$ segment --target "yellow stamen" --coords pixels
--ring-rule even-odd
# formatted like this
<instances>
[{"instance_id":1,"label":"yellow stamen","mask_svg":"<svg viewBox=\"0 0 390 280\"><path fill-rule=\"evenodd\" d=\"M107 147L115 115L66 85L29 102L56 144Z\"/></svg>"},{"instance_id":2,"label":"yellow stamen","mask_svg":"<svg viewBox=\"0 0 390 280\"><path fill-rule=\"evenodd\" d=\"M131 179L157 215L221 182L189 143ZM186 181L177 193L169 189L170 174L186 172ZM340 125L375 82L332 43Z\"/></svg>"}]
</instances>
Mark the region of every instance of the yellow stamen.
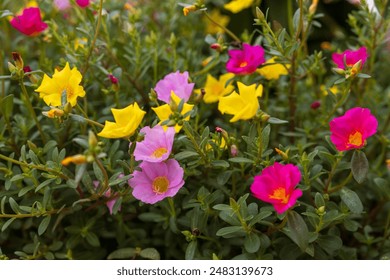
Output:
<instances>
[{"instance_id":1,"label":"yellow stamen","mask_svg":"<svg viewBox=\"0 0 390 280\"><path fill-rule=\"evenodd\" d=\"M241 62L239 66L241 68L246 67L248 64L248 62L244 61L245 62Z\"/></svg>"},{"instance_id":2,"label":"yellow stamen","mask_svg":"<svg viewBox=\"0 0 390 280\"><path fill-rule=\"evenodd\" d=\"M160 158L169 151L165 148L163 147L159 147L161 148L157 148L152 154L151 157L154 158Z\"/></svg>"},{"instance_id":3,"label":"yellow stamen","mask_svg":"<svg viewBox=\"0 0 390 280\"><path fill-rule=\"evenodd\" d=\"M363 142L362 135L359 131L357 131L354 133L349 135L348 144L353 146L357 146L357 147L361 146Z\"/></svg>"},{"instance_id":4,"label":"yellow stamen","mask_svg":"<svg viewBox=\"0 0 390 280\"><path fill-rule=\"evenodd\" d=\"M164 194L168 189L169 183L168 179L164 176L159 176L154 179L152 185L153 192L154 192L157 194Z\"/></svg>"},{"instance_id":5,"label":"yellow stamen","mask_svg":"<svg viewBox=\"0 0 390 280\"><path fill-rule=\"evenodd\" d=\"M269 196L269 198L274 199L280 200L281 203L285 204L289 201L290 195L287 195L286 192L285 188L281 187L280 187L276 189L275 189L272 195Z\"/></svg>"}]
</instances>

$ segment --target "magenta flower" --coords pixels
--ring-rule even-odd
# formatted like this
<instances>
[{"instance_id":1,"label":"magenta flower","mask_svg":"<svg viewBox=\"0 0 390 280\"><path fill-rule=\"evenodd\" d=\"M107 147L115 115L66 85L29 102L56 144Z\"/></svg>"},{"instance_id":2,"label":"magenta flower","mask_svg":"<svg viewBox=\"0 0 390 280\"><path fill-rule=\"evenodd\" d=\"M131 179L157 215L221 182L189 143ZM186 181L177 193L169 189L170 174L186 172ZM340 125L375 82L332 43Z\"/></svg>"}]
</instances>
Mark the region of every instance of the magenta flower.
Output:
<instances>
[{"instance_id":1,"label":"magenta flower","mask_svg":"<svg viewBox=\"0 0 390 280\"><path fill-rule=\"evenodd\" d=\"M147 126L141 129L140 132L145 134L144 140L138 143L134 151L135 160L139 161L140 160L151 162L160 162L166 160L169 156L171 152L173 144L175 133L175 129L172 127L168 127L166 131L159 125L154 126L156 127L151 128Z\"/></svg>"},{"instance_id":2,"label":"magenta flower","mask_svg":"<svg viewBox=\"0 0 390 280\"><path fill-rule=\"evenodd\" d=\"M48 25L42 21L40 11L41 10L37 7L31 7L29 8L25 8L22 13L21 15L18 15L11 20L10 23L13 27L22 33L28 36L35 36L39 34L43 31L48 27Z\"/></svg>"},{"instance_id":3,"label":"magenta flower","mask_svg":"<svg viewBox=\"0 0 390 280\"><path fill-rule=\"evenodd\" d=\"M88 6L89 6L90 2L89 0L76 0L77 5L83 8L84 8Z\"/></svg>"},{"instance_id":4,"label":"magenta flower","mask_svg":"<svg viewBox=\"0 0 390 280\"><path fill-rule=\"evenodd\" d=\"M345 69L346 67L351 67L359 61L361 61L361 65L360 69L362 68L368 57L367 49L364 47L362 47L355 51L351 50L347 50L342 53L334 53L332 54L332 58L333 62L337 65L338 68ZM345 66L344 62L344 58L345 56L345 60L346 66Z\"/></svg>"},{"instance_id":5,"label":"magenta flower","mask_svg":"<svg viewBox=\"0 0 390 280\"><path fill-rule=\"evenodd\" d=\"M54 0L54 3L58 10L63 11L64 11L71 8L71 4L70 4L69 0Z\"/></svg>"},{"instance_id":6,"label":"magenta flower","mask_svg":"<svg viewBox=\"0 0 390 280\"><path fill-rule=\"evenodd\" d=\"M194 83L188 83L189 75L187 71L180 73L179 71L172 73L167 75L161 80L156 84L155 90L157 94L157 98L162 101L166 103L170 103L171 92L174 91L175 95L182 99L186 102L188 101L192 93L194 87Z\"/></svg>"},{"instance_id":7,"label":"magenta flower","mask_svg":"<svg viewBox=\"0 0 390 280\"><path fill-rule=\"evenodd\" d=\"M250 187L251 191L255 197L265 202L272 204L278 214L282 214L290 208L295 205L298 198L302 196L302 190L295 188L301 179L301 174L297 166L291 164L283 165L276 162L274 164L263 169L260 175L254 177L254 181Z\"/></svg>"},{"instance_id":8,"label":"magenta flower","mask_svg":"<svg viewBox=\"0 0 390 280\"><path fill-rule=\"evenodd\" d=\"M252 46L245 43L242 45L242 49L236 49L227 51L230 57L226 65L227 71L238 75L245 75L250 74L256 71L257 67L265 62L264 52L265 54L264 49L260 46Z\"/></svg>"},{"instance_id":9,"label":"magenta flower","mask_svg":"<svg viewBox=\"0 0 390 280\"><path fill-rule=\"evenodd\" d=\"M132 193L135 198L145 203L152 204L162 200L167 197L173 197L184 184L183 176L184 172L177 161L173 159L170 159L164 162L154 163L144 161L139 165L143 171L133 171L133 178L129 179L129 184L133 189Z\"/></svg>"},{"instance_id":10,"label":"magenta flower","mask_svg":"<svg viewBox=\"0 0 390 280\"><path fill-rule=\"evenodd\" d=\"M362 147L366 144L366 139L376 133L378 125L377 119L371 114L369 109L365 108L356 107L349 110L342 116L334 118L330 123L330 128L331 134L330 139L335 146L337 150L344 151L354 149L358 149Z\"/></svg>"}]
</instances>

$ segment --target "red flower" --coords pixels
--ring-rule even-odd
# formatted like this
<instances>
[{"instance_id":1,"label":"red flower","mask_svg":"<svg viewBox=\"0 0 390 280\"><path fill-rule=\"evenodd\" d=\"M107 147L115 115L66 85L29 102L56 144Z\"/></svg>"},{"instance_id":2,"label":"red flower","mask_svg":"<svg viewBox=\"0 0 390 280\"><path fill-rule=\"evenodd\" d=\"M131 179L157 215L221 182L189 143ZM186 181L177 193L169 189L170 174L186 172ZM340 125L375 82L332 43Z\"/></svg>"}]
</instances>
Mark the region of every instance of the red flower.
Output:
<instances>
[{"instance_id":1,"label":"red flower","mask_svg":"<svg viewBox=\"0 0 390 280\"><path fill-rule=\"evenodd\" d=\"M29 36L35 36L42 32L43 31L48 27L48 25L42 21L40 11L41 10L37 7L31 7L29 8L25 8L22 13L21 15L18 15L11 20L10 22L13 27L22 33Z\"/></svg>"},{"instance_id":2,"label":"red flower","mask_svg":"<svg viewBox=\"0 0 390 280\"><path fill-rule=\"evenodd\" d=\"M83 8L87 7L88 5L89 7L90 1L88 0L76 0L77 5L78 5Z\"/></svg>"},{"instance_id":3,"label":"red flower","mask_svg":"<svg viewBox=\"0 0 390 280\"><path fill-rule=\"evenodd\" d=\"M366 139L376 133L378 124L377 119L371 114L369 109L365 108L356 107L351 109L346 112L343 116L334 118L330 123L330 128L331 134L330 139L335 146L337 150L344 151L354 149L358 149L362 147L366 144Z\"/></svg>"},{"instance_id":4,"label":"red flower","mask_svg":"<svg viewBox=\"0 0 390 280\"><path fill-rule=\"evenodd\" d=\"M239 49L229 50L228 53L230 57L226 65L227 71L236 74L241 75L245 75L250 74L256 71L257 67L265 62L264 49L260 46L252 46L248 44L244 43L241 50Z\"/></svg>"},{"instance_id":5,"label":"red flower","mask_svg":"<svg viewBox=\"0 0 390 280\"><path fill-rule=\"evenodd\" d=\"M277 162L274 163L274 164L263 169L260 175L254 177L254 181L250 187L251 191L255 197L265 202L272 204L278 214L282 214L290 208L295 205L298 198L302 196L302 190L295 188L301 179L301 174L297 166L291 164L283 165Z\"/></svg>"},{"instance_id":6,"label":"red flower","mask_svg":"<svg viewBox=\"0 0 390 280\"><path fill-rule=\"evenodd\" d=\"M332 54L332 58L333 62L337 65L338 68L345 69L344 58L347 67L351 67L359 61L361 61L361 67L359 68L362 68L368 57L367 49L364 47L362 47L355 51L351 50L347 50L342 53L334 53Z\"/></svg>"}]
</instances>

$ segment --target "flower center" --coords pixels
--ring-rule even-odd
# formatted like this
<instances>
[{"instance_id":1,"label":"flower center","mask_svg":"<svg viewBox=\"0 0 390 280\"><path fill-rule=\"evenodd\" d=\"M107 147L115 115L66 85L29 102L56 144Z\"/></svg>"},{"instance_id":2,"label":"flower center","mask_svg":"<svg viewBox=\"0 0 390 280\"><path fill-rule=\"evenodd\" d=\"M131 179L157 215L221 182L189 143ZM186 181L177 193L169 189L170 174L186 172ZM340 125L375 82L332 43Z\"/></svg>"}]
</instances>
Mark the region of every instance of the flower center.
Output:
<instances>
[{"instance_id":1,"label":"flower center","mask_svg":"<svg viewBox=\"0 0 390 280\"><path fill-rule=\"evenodd\" d=\"M169 151L166 148L162 147L158 148L151 154L152 159L153 158L160 158Z\"/></svg>"},{"instance_id":2,"label":"flower center","mask_svg":"<svg viewBox=\"0 0 390 280\"><path fill-rule=\"evenodd\" d=\"M165 193L168 189L169 183L168 179L164 176L159 176L154 179L152 185L153 192L154 192L157 194L161 194Z\"/></svg>"},{"instance_id":3,"label":"flower center","mask_svg":"<svg viewBox=\"0 0 390 280\"><path fill-rule=\"evenodd\" d=\"M247 66L248 64L248 62L246 61L244 61L240 63L239 67L242 68Z\"/></svg>"},{"instance_id":4,"label":"flower center","mask_svg":"<svg viewBox=\"0 0 390 280\"><path fill-rule=\"evenodd\" d=\"M74 94L72 89L70 88L72 87L66 86L65 86L62 91L61 102L64 101L64 97L66 96L66 102L69 102L72 98ZM64 105L66 104L61 104Z\"/></svg>"},{"instance_id":5,"label":"flower center","mask_svg":"<svg viewBox=\"0 0 390 280\"><path fill-rule=\"evenodd\" d=\"M357 146L357 147L361 146L363 142L362 135L359 131L357 131L354 133L349 135L348 144L353 146Z\"/></svg>"},{"instance_id":6,"label":"flower center","mask_svg":"<svg viewBox=\"0 0 390 280\"><path fill-rule=\"evenodd\" d=\"M290 197L291 196L286 194L286 189L282 187L278 187L280 188L275 189L272 195L269 196L269 198L274 199L280 200L281 203L286 204L288 201Z\"/></svg>"}]
</instances>

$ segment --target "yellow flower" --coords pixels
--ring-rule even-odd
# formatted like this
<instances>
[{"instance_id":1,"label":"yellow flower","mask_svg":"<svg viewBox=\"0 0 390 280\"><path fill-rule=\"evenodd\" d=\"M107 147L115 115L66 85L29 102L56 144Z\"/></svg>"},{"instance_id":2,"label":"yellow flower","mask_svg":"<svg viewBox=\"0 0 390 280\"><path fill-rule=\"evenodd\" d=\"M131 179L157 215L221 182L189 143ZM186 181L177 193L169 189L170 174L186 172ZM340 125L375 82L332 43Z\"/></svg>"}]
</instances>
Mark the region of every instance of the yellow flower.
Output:
<instances>
[{"instance_id":1,"label":"yellow flower","mask_svg":"<svg viewBox=\"0 0 390 280\"><path fill-rule=\"evenodd\" d=\"M43 98L44 102L48 105L55 106L62 106L69 102L73 106L75 106L77 102L77 97L81 97L85 96L85 92L82 86L79 85L82 79L82 75L76 68L70 69L68 61L64 68L60 71L55 70L52 78L51 78L45 74L41 84L35 91L40 93L40 97Z\"/></svg>"},{"instance_id":2,"label":"yellow flower","mask_svg":"<svg viewBox=\"0 0 390 280\"><path fill-rule=\"evenodd\" d=\"M118 109L112 108L111 111L114 117L115 122L106 121L103 130L97 135L106 138L127 138L133 135L136 130L140 124L146 112L140 109L136 102L122 109Z\"/></svg>"},{"instance_id":3,"label":"yellow flower","mask_svg":"<svg viewBox=\"0 0 390 280\"><path fill-rule=\"evenodd\" d=\"M218 101L220 97L224 96L230 93L234 90L234 87L230 84L231 83L227 84L227 82L235 76L231 73L227 73L220 76L218 80L209 74L207 76L206 83L204 87L205 93L203 97L204 102L207 103L213 103ZM199 93L199 89L195 92Z\"/></svg>"},{"instance_id":4,"label":"yellow flower","mask_svg":"<svg viewBox=\"0 0 390 280\"><path fill-rule=\"evenodd\" d=\"M230 21L230 17L225 15L222 15L218 9L215 9L210 12L210 17L219 24L224 27L226 27ZM205 18L204 20L206 24L206 33L211 34L224 33L225 31L220 27L210 21L209 19Z\"/></svg>"},{"instance_id":5,"label":"yellow flower","mask_svg":"<svg viewBox=\"0 0 390 280\"><path fill-rule=\"evenodd\" d=\"M255 116L257 111L259 108L258 97L262 96L263 85L259 85L256 89L256 83L249 86L242 83L238 82L239 95L235 90L232 94L224 97L221 97L219 101L218 110L223 114L225 113L235 115L229 122L235 122L239 120L246 120L250 119Z\"/></svg>"},{"instance_id":6,"label":"yellow flower","mask_svg":"<svg viewBox=\"0 0 390 280\"><path fill-rule=\"evenodd\" d=\"M233 0L228 3L224 5L224 7L225 9L230 11L233 13L237 13L245 9L250 7L253 4L254 0Z\"/></svg>"},{"instance_id":7,"label":"yellow flower","mask_svg":"<svg viewBox=\"0 0 390 280\"><path fill-rule=\"evenodd\" d=\"M76 40L74 42L74 48L77 52L78 48L80 48L84 49L86 47L88 43L88 39L84 37L80 38L76 38Z\"/></svg>"},{"instance_id":8,"label":"yellow flower","mask_svg":"<svg viewBox=\"0 0 390 280\"><path fill-rule=\"evenodd\" d=\"M172 104L164 104L164 105L157 107L152 108L152 109L156 114L160 120L159 124L160 124L164 121L172 119L172 118L176 112L172 111ZM182 112L178 112L181 116L186 114L187 112L191 111L194 106L186 103L184 103L183 107L181 111ZM179 97L172 91L171 94L171 100L172 100L174 104L178 105L181 101ZM172 120L175 122L174 128L176 133L177 133L181 130L182 126L182 125L178 124L176 120ZM188 121L191 117L188 115L182 120ZM165 124L164 129L168 128Z\"/></svg>"},{"instance_id":9,"label":"yellow flower","mask_svg":"<svg viewBox=\"0 0 390 280\"><path fill-rule=\"evenodd\" d=\"M263 76L268 80L277 80L282 75L287 75L288 71L286 70L291 66L288 64L284 65L279 63L275 63L275 58L277 57L272 57L272 58L266 61L265 66L258 69L257 72L258 73ZM271 64L269 65L266 64Z\"/></svg>"},{"instance_id":10,"label":"yellow flower","mask_svg":"<svg viewBox=\"0 0 390 280\"><path fill-rule=\"evenodd\" d=\"M320 89L324 96L328 95L328 91L329 91L335 95L336 94L340 93L340 89L336 85L331 87L332 88L326 88L326 86L321 84Z\"/></svg>"}]
</instances>

